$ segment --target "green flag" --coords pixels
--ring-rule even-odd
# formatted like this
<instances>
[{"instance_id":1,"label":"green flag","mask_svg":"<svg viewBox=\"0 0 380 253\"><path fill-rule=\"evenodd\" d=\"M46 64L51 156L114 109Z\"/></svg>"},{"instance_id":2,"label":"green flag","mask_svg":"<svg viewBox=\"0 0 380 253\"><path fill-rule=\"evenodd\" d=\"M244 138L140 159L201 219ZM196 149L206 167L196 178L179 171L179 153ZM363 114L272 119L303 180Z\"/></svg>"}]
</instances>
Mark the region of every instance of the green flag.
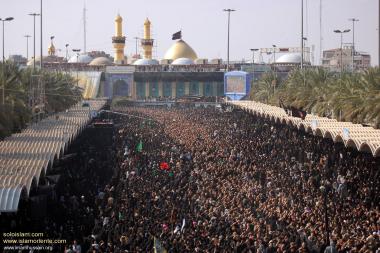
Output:
<instances>
[{"instance_id":1,"label":"green flag","mask_svg":"<svg viewBox=\"0 0 380 253\"><path fill-rule=\"evenodd\" d=\"M142 143L141 139L137 145L136 150L137 152L141 152L143 148L143 141Z\"/></svg>"}]
</instances>

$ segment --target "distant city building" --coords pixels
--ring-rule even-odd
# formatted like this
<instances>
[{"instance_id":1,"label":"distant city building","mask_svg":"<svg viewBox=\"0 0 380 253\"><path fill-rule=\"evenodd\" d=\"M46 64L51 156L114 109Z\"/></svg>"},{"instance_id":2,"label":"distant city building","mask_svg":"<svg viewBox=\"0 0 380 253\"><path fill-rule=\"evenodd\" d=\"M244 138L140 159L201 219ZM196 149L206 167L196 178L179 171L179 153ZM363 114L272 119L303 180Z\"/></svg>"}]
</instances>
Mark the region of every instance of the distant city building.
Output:
<instances>
[{"instance_id":1,"label":"distant city building","mask_svg":"<svg viewBox=\"0 0 380 253\"><path fill-rule=\"evenodd\" d=\"M333 70L339 70L343 63L343 70L352 70L352 46L344 46L342 50L340 48L332 49L327 50L323 51L322 65L325 67L328 67ZM371 63L371 58L369 54L363 52L355 51L354 62L354 69L362 69L370 67ZM343 53L341 57L341 52Z\"/></svg>"},{"instance_id":2,"label":"distant city building","mask_svg":"<svg viewBox=\"0 0 380 253\"><path fill-rule=\"evenodd\" d=\"M27 61L27 59L21 55L10 55L8 59L13 62L19 65L26 65Z\"/></svg>"}]
</instances>

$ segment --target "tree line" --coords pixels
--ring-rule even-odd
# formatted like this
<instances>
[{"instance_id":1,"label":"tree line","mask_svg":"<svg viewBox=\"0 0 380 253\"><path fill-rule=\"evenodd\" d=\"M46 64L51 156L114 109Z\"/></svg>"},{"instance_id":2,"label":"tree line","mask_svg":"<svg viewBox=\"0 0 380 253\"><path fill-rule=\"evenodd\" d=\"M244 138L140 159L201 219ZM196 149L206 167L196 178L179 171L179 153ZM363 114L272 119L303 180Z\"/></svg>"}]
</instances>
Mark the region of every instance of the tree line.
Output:
<instances>
[{"instance_id":1,"label":"tree line","mask_svg":"<svg viewBox=\"0 0 380 253\"><path fill-rule=\"evenodd\" d=\"M281 80L275 72L268 72L263 75L260 80L252 84L250 96L253 100L278 106L282 103L286 106L292 106L306 111L313 114L324 117L334 118L341 121L347 121L370 125L376 128L380 128L380 68L376 67L353 73L349 72L340 73L332 72L324 68L320 68L293 69L285 79Z\"/></svg>"},{"instance_id":2,"label":"tree line","mask_svg":"<svg viewBox=\"0 0 380 253\"><path fill-rule=\"evenodd\" d=\"M30 98L30 89L33 84L32 79L39 79L44 85L46 93L42 96L45 101L44 115L65 110L82 99L82 89L76 86L76 80L70 75L66 73L41 70L29 68L22 68L14 63L8 61L0 64L0 140L15 132L19 132L31 122L33 114L37 108L32 108ZM4 103L2 94L4 86Z\"/></svg>"}]
</instances>

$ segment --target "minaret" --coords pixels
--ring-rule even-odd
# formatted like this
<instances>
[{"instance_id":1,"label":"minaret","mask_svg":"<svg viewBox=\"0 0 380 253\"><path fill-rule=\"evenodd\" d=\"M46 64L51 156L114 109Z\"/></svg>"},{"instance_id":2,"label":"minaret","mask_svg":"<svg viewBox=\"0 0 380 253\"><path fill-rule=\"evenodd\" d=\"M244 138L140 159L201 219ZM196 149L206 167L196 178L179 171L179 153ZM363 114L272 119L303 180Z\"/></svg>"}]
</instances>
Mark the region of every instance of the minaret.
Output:
<instances>
[{"instance_id":1,"label":"minaret","mask_svg":"<svg viewBox=\"0 0 380 253\"><path fill-rule=\"evenodd\" d=\"M151 23L147 17L144 23L144 37L145 38L141 39L141 45L143 49L144 53L144 57L142 58L148 59L152 59L152 53L153 43L153 39L151 39L150 27Z\"/></svg>"},{"instance_id":2,"label":"minaret","mask_svg":"<svg viewBox=\"0 0 380 253\"><path fill-rule=\"evenodd\" d=\"M118 14L116 18L115 19L115 36L112 37L112 40L113 46L115 50L114 59L114 63L117 64L122 64L126 63L124 54L125 40L125 36L123 36L122 31L122 17Z\"/></svg>"},{"instance_id":3,"label":"minaret","mask_svg":"<svg viewBox=\"0 0 380 253\"><path fill-rule=\"evenodd\" d=\"M48 55L50 56L54 56L55 54L55 48L53 42L54 36L51 36L50 39L51 39L51 43L49 47L48 48Z\"/></svg>"}]
</instances>

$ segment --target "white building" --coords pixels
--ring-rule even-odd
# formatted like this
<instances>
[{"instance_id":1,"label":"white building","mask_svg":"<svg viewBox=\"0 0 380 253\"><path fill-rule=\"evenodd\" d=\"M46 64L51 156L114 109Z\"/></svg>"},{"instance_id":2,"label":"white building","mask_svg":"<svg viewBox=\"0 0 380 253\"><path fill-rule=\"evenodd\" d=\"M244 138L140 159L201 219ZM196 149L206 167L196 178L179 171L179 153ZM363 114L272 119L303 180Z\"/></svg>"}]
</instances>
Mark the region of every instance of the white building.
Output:
<instances>
[{"instance_id":1,"label":"white building","mask_svg":"<svg viewBox=\"0 0 380 253\"><path fill-rule=\"evenodd\" d=\"M341 48L331 49L323 51L322 65L330 68L334 70L340 70L343 62L343 70L352 70L352 46L344 46L341 51ZM354 69L361 69L370 67L371 63L370 64L371 59L370 55L367 53L355 51L354 60Z\"/></svg>"}]
</instances>

